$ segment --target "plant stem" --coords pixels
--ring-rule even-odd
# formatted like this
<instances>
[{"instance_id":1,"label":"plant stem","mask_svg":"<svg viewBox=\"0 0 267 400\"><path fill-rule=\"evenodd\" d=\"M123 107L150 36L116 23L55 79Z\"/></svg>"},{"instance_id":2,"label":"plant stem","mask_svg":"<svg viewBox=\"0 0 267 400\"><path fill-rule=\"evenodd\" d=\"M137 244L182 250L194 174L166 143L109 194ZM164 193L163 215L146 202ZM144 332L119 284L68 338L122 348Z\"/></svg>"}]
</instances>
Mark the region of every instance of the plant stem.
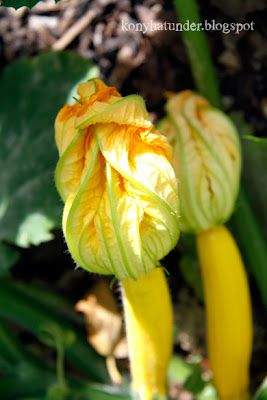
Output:
<instances>
[{"instance_id":1,"label":"plant stem","mask_svg":"<svg viewBox=\"0 0 267 400\"><path fill-rule=\"evenodd\" d=\"M267 271L266 267L267 253L267 245L264 234L255 214L244 187L241 185L237 201L242 206L236 210L232 217L234 231L237 233L242 252L246 261L256 280L263 301L267 310ZM191 69L194 77L197 90L211 102L215 107L222 108L221 100L217 81L206 37L204 31L192 31L188 30L182 32L190 61ZM174 2L180 21L183 25L188 19L190 23L200 23L201 19L196 0L175 0Z\"/></svg>"},{"instance_id":2,"label":"plant stem","mask_svg":"<svg viewBox=\"0 0 267 400\"><path fill-rule=\"evenodd\" d=\"M200 263L204 286L206 308L208 353L215 386L221 400L243 400L247 398L249 382L249 369L252 347L252 317L249 290L244 266L237 246L231 234L225 226L219 226L197 234L197 249Z\"/></svg>"},{"instance_id":3,"label":"plant stem","mask_svg":"<svg viewBox=\"0 0 267 400\"><path fill-rule=\"evenodd\" d=\"M132 382L132 388L134 393L138 395L139 400L166 399L166 376L168 364L172 353L172 334L173 330L172 311L171 301L165 275L161 268L154 268L145 275L140 275L137 282L127 278L122 280L122 293L125 315L128 342L131 366Z\"/></svg>"},{"instance_id":4,"label":"plant stem","mask_svg":"<svg viewBox=\"0 0 267 400\"><path fill-rule=\"evenodd\" d=\"M195 82L198 91L212 103L215 107L222 108L220 95L216 75L213 66L211 56L205 35L202 29L203 26L199 25L200 31L186 30L182 31L184 42L185 43L190 61L191 69ZM195 0L175 0L175 4L180 23L185 24L189 19L189 23L202 24L197 3Z\"/></svg>"}]
</instances>

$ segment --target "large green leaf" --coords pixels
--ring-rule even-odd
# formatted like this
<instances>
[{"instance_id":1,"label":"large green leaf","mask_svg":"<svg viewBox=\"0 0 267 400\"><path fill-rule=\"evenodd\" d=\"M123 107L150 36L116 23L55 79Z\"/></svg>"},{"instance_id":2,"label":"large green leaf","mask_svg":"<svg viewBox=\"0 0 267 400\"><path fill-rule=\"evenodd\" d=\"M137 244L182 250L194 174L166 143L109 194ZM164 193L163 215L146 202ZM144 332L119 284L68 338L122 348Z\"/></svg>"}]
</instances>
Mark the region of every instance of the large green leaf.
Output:
<instances>
[{"instance_id":1,"label":"large green leaf","mask_svg":"<svg viewBox=\"0 0 267 400\"><path fill-rule=\"evenodd\" d=\"M0 242L0 278L9 276L9 270L12 265L18 260L19 256L19 252L12 248L7 246Z\"/></svg>"},{"instance_id":2,"label":"large green leaf","mask_svg":"<svg viewBox=\"0 0 267 400\"><path fill-rule=\"evenodd\" d=\"M240 134L242 142L243 162L243 169L242 173L249 195L263 228L266 228L267 224L267 211L266 207L267 199L267 187L266 183L267 179L267 138L260 138L253 136L253 128L243 120L243 118L237 113L233 113L230 115Z\"/></svg>"},{"instance_id":3,"label":"large green leaf","mask_svg":"<svg viewBox=\"0 0 267 400\"><path fill-rule=\"evenodd\" d=\"M30 9L36 5L40 0L2 0L1 2L0 0L0 5L3 6L8 7L12 7L16 9L21 8L19 7L25 6L29 8ZM61 0L55 0L56 3L60 1Z\"/></svg>"},{"instance_id":4,"label":"large green leaf","mask_svg":"<svg viewBox=\"0 0 267 400\"><path fill-rule=\"evenodd\" d=\"M261 222L262 222L262 227L266 229L267 225L267 210L266 206L267 200L267 184L266 186L267 179L267 139L262 139L259 141L255 141L249 138L244 138L243 143L244 165L243 174L252 202Z\"/></svg>"},{"instance_id":5,"label":"large green leaf","mask_svg":"<svg viewBox=\"0 0 267 400\"><path fill-rule=\"evenodd\" d=\"M243 178L246 184L245 188L241 183L239 195L236 204L236 209L229 222L236 236L245 261L255 279L267 311L267 294L266 290L267 284L267 270L266 266L267 252L267 243L263 229L266 228L266 210L267 192L266 188L267 170L267 140L252 136L253 130L239 115L233 114L231 116L239 131L242 139L243 161ZM252 209L251 203L254 207Z\"/></svg>"},{"instance_id":6,"label":"large green leaf","mask_svg":"<svg viewBox=\"0 0 267 400\"><path fill-rule=\"evenodd\" d=\"M88 61L74 54L66 52L58 53L49 52L33 59L22 59L5 69L0 79L1 94L0 102L0 240L5 239L24 247L51 239L50 229L61 225L61 217L63 205L56 190L54 182L54 172L58 158L54 137L54 121L59 110L66 102L70 102L79 82L89 79L97 75L97 68Z\"/></svg>"}]
</instances>

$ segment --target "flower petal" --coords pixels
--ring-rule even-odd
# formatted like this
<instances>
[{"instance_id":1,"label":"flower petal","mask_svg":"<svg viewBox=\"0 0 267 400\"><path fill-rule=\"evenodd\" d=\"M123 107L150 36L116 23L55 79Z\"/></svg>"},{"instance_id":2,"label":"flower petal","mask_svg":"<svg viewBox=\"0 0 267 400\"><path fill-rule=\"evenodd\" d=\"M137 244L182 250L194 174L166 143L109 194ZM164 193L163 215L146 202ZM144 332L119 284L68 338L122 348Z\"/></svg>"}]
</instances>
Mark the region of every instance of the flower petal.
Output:
<instances>
[{"instance_id":1,"label":"flower petal","mask_svg":"<svg viewBox=\"0 0 267 400\"><path fill-rule=\"evenodd\" d=\"M139 224L143 216L143 210L133 197L129 196L125 190L122 177L106 162L106 168L107 186L100 203L99 209L94 219L95 232L97 245L92 253L90 226L86 227L82 233L80 244L80 254L84 264L93 265L105 265L106 273L114 274L121 279L127 276L136 279L141 271L146 272L150 265L145 266L142 257L142 250L139 232Z\"/></svg>"},{"instance_id":2,"label":"flower petal","mask_svg":"<svg viewBox=\"0 0 267 400\"><path fill-rule=\"evenodd\" d=\"M79 188L68 199L65 206L64 213L63 228L69 249L74 258L77 263L85 268L87 268L79 254L79 243L84 228L90 224L98 210L103 195L105 184L105 175L103 170L105 165L105 162L100 152L94 137L87 152L83 171Z\"/></svg>"},{"instance_id":3,"label":"flower petal","mask_svg":"<svg viewBox=\"0 0 267 400\"><path fill-rule=\"evenodd\" d=\"M86 138L85 134L80 130L76 135L63 154L59 160L56 168L55 177L56 185L59 192L63 200L66 201L71 193L77 190L80 183L80 178L83 170L84 164L84 149Z\"/></svg>"},{"instance_id":4,"label":"flower petal","mask_svg":"<svg viewBox=\"0 0 267 400\"><path fill-rule=\"evenodd\" d=\"M166 157L166 152L169 146L165 138L161 143L158 139L156 133L154 133L157 146L154 146L152 140L150 143L143 140L139 130L128 126L118 126L114 124L105 125L99 124L95 126L94 131L100 148L105 158L127 181L127 187L128 193L135 197L139 201L147 215L145 225L150 227L149 232L146 230L148 239L154 232L158 238L158 228L162 236L164 231L164 251L160 243L158 247L157 257L154 261L158 260L174 247L178 239L179 230L178 225L178 217L179 203L177 193L177 182L172 168ZM154 223L150 222L153 217ZM159 244L160 240L154 241Z\"/></svg>"},{"instance_id":5,"label":"flower petal","mask_svg":"<svg viewBox=\"0 0 267 400\"><path fill-rule=\"evenodd\" d=\"M112 104L97 101L92 104L88 111L79 118L77 120L77 124L76 128L81 129L90 125L90 124L105 123L110 123L114 122L120 125L125 125L123 124L131 125L139 127L148 128L152 127L143 99L140 96L132 95L122 98L114 98Z\"/></svg>"}]
</instances>

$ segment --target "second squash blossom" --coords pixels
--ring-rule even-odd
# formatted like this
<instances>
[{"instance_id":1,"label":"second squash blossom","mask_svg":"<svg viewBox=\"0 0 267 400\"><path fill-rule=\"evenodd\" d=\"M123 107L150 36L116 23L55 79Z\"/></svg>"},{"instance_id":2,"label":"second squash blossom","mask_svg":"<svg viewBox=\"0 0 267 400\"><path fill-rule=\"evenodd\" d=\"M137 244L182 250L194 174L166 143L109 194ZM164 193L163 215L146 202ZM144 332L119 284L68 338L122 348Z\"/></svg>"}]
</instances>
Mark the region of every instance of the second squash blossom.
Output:
<instances>
[{"instance_id":1,"label":"second squash blossom","mask_svg":"<svg viewBox=\"0 0 267 400\"><path fill-rule=\"evenodd\" d=\"M197 233L223 223L229 218L232 213L238 192L241 166L241 157L240 144L237 132L232 122L224 113L210 105L205 98L188 90L171 97L168 101L166 107L167 117L162 120L158 127L168 138L174 150L173 166L179 181L179 195L181 203L181 215L180 226L182 231Z\"/></svg>"},{"instance_id":2,"label":"second squash blossom","mask_svg":"<svg viewBox=\"0 0 267 400\"><path fill-rule=\"evenodd\" d=\"M65 205L63 219L63 228L69 249L76 262L85 269L102 274L113 274L120 279L127 277L137 279L140 273L145 273L149 270L175 246L179 235L178 219L179 205L177 190L177 181L171 165L171 149L166 139L152 126L143 99L135 94L122 98L115 88L107 87L101 80L95 79L79 85L78 92L80 98L73 106L65 105L58 114L55 125L56 133L56 141L60 157L56 171L56 185Z\"/></svg>"},{"instance_id":3,"label":"second squash blossom","mask_svg":"<svg viewBox=\"0 0 267 400\"><path fill-rule=\"evenodd\" d=\"M239 186L241 163L241 155L239 138L235 128L228 117L220 111L214 108L202 97L190 91L185 91L171 97L166 106L167 116L159 125L161 130L168 136L174 148L173 166L179 181L179 194L181 201L181 231L190 231L197 234L197 250L204 286L206 311L208 355L213 376L213 381L220 400L243 400L247 398L249 385L249 368L252 346L252 318L249 289L245 270L240 253L231 234L226 227L220 225L228 219L233 210Z\"/></svg>"}]
</instances>

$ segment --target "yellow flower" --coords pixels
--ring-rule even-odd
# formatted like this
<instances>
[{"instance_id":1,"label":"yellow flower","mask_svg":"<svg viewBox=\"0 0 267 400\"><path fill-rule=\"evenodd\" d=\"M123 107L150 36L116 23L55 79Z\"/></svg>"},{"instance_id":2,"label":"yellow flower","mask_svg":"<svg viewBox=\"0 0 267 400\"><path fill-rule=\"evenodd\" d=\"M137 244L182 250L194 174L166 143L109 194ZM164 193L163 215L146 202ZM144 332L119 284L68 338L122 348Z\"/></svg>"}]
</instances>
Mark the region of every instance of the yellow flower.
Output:
<instances>
[{"instance_id":1,"label":"yellow flower","mask_svg":"<svg viewBox=\"0 0 267 400\"><path fill-rule=\"evenodd\" d=\"M221 224L227 220L232 213L239 187L241 160L240 144L236 130L227 116L220 111L210 106L208 102L200 96L189 91L185 91L177 95L172 96L167 103L167 117L159 124L159 128L168 138L174 149L173 166L179 181L179 195L181 202L181 218L180 223L181 231L190 231L197 234L197 249L204 285L207 326L207 337L208 353L213 374L213 380L220 400L245 400L248 394L249 380L249 368L252 346L252 317L249 290L244 267L239 251L230 232Z\"/></svg>"},{"instance_id":2,"label":"yellow flower","mask_svg":"<svg viewBox=\"0 0 267 400\"><path fill-rule=\"evenodd\" d=\"M181 215L180 226L182 231L195 232L200 232L225 222L232 213L239 187L241 163L240 146L238 135L234 126L228 117L222 112L214 108L202 97L190 91L185 91L171 97L168 101L166 106L167 116L158 126L159 130L167 136L174 149L173 165L179 184L179 195L181 203Z\"/></svg>"},{"instance_id":3,"label":"yellow flower","mask_svg":"<svg viewBox=\"0 0 267 400\"><path fill-rule=\"evenodd\" d=\"M135 94L122 98L115 88L106 86L102 81L95 79L79 85L78 92L80 97L74 106L65 105L58 114L55 124L56 141L60 157L55 174L57 188L65 204L63 219L63 229L69 249L75 261L82 267L90 271L102 274L113 274L120 279L128 277L136 280L140 273L144 273L155 267L157 261L166 255L175 245L179 237L178 218L179 206L175 174L171 166L171 149L166 139L151 125L143 99Z\"/></svg>"}]
</instances>

